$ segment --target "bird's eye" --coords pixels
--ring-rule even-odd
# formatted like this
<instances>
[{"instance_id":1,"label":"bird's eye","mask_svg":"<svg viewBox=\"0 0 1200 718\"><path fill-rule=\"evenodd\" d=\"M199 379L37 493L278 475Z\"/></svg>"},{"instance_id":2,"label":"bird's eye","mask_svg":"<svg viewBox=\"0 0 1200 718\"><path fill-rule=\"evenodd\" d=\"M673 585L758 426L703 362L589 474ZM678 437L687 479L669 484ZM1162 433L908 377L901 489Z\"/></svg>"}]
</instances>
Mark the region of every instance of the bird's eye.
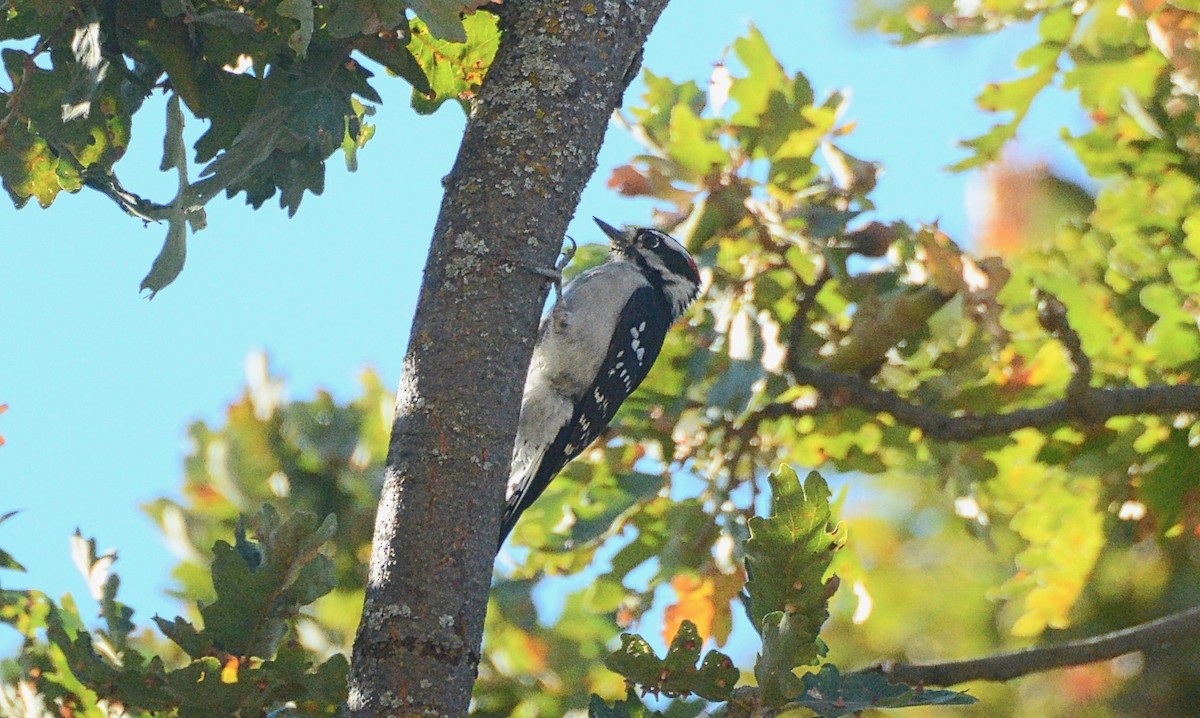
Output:
<instances>
[{"instance_id":1,"label":"bird's eye","mask_svg":"<svg viewBox=\"0 0 1200 718\"><path fill-rule=\"evenodd\" d=\"M658 235L652 232L647 232L643 234L643 244L650 249L655 249L660 245L661 241Z\"/></svg>"}]
</instances>

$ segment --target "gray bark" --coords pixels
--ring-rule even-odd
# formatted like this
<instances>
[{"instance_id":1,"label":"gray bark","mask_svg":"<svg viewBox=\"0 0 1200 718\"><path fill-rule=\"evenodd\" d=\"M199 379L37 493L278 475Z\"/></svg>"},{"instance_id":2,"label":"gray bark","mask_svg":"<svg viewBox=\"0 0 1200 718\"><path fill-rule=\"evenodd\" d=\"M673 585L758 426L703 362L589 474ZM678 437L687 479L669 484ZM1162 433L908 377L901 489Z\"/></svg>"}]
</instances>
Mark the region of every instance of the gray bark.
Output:
<instances>
[{"instance_id":1,"label":"gray bark","mask_svg":"<svg viewBox=\"0 0 1200 718\"><path fill-rule=\"evenodd\" d=\"M547 286L545 280L521 267L551 267L584 185L593 172L606 127L646 37L668 0L506 0L500 11L503 37L447 184L427 263L401 380L381 502L378 511L365 607L354 646L349 705L354 718L421 715L454 716L466 714L479 661L484 617L524 379Z\"/></svg>"}]
</instances>

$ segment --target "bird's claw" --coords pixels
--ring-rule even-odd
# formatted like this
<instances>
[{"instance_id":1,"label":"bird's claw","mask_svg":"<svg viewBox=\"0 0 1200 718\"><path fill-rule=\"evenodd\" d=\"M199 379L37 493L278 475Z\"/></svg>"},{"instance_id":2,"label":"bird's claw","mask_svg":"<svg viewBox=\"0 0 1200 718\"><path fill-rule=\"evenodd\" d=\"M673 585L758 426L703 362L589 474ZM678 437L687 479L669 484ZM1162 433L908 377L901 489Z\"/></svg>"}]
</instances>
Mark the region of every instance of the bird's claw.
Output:
<instances>
[{"instance_id":1,"label":"bird's claw","mask_svg":"<svg viewBox=\"0 0 1200 718\"><path fill-rule=\"evenodd\" d=\"M556 263L555 268L556 277L553 279L556 303L561 298L562 290L562 270L572 261L577 249L577 242L567 234L566 240L570 242L570 248L562 251L559 259Z\"/></svg>"},{"instance_id":2,"label":"bird's claw","mask_svg":"<svg viewBox=\"0 0 1200 718\"><path fill-rule=\"evenodd\" d=\"M569 236L565 237L570 243L570 248L562 251L561 256L555 264L553 268L549 269L540 267L525 267L530 271L551 281L554 289L556 302L561 299L562 291L562 271L568 265L575 255L577 248L577 244L575 240Z\"/></svg>"}]
</instances>

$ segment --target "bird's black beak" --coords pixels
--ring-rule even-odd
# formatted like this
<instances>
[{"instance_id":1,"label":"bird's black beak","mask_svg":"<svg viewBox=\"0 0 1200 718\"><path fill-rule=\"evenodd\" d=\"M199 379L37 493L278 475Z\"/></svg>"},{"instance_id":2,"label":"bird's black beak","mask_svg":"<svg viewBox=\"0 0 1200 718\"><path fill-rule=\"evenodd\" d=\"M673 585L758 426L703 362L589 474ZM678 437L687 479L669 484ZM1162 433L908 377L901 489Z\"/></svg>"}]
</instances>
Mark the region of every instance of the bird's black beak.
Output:
<instances>
[{"instance_id":1,"label":"bird's black beak","mask_svg":"<svg viewBox=\"0 0 1200 718\"><path fill-rule=\"evenodd\" d=\"M609 238L613 247L618 249L628 247L629 240L624 232L593 216L594 222L600 227Z\"/></svg>"}]
</instances>

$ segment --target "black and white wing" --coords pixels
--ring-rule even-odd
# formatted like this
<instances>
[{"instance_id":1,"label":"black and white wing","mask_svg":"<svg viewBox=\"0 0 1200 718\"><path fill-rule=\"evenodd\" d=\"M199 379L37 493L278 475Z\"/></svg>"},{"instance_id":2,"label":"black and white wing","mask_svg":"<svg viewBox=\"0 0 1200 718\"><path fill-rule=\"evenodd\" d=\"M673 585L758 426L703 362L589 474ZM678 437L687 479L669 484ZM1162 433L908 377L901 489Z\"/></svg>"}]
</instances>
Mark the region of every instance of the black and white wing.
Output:
<instances>
[{"instance_id":1,"label":"black and white wing","mask_svg":"<svg viewBox=\"0 0 1200 718\"><path fill-rule=\"evenodd\" d=\"M621 405L643 381L657 358L670 325L671 314L660 293L648 285L635 290L621 312L605 358L600 364L597 376L584 396L576 397L575 408L569 420L540 455L531 457L527 465L521 468L521 474L510 479L500 539L502 543L515 524L521 513L536 500L562 468L592 443L610 423Z\"/></svg>"}]
</instances>

